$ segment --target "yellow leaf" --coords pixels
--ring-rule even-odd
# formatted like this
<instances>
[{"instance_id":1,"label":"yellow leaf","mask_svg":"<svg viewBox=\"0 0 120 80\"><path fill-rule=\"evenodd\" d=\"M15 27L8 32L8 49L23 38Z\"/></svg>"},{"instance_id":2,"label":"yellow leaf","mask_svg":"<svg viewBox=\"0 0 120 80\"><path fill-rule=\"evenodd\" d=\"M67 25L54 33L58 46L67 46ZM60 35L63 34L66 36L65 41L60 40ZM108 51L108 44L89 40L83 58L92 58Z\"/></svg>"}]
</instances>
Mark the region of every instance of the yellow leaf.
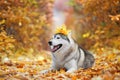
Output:
<instances>
[{"instance_id":1,"label":"yellow leaf","mask_svg":"<svg viewBox=\"0 0 120 80\"><path fill-rule=\"evenodd\" d=\"M69 30L67 30L65 25L63 23L63 25L57 28L55 32L57 35L57 33L61 33L65 35L69 35L67 34L71 31Z\"/></svg>"},{"instance_id":2,"label":"yellow leaf","mask_svg":"<svg viewBox=\"0 0 120 80\"><path fill-rule=\"evenodd\" d=\"M21 26L22 26L22 22L19 22L18 25Z\"/></svg>"},{"instance_id":3,"label":"yellow leaf","mask_svg":"<svg viewBox=\"0 0 120 80\"><path fill-rule=\"evenodd\" d=\"M65 70L64 69L60 69L60 73L65 73Z\"/></svg>"},{"instance_id":4,"label":"yellow leaf","mask_svg":"<svg viewBox=\"0 0 120 80\"><path fill-rule=\"evenodd\" d=\"M86 38L90 36L90 33L88 32L84 34L81 36L84 38Z\"/></svg>"},{"instance_id":5,"label":"yellow leaf","mask_svg":"<svg viewBox=\"0 0 120 80\"><path fill-rule=\"evenodd\" d=\"M4 18L1 22L0 20L0 25L5 23L5 22Z\"/></svg>"},{"instance_id":6,"label":"yellow leaf","mask_svg":"<svg viewBox=\"0 0 120 80\"><path fill-rule=\"evenodd\" d=\"M112 16L114 15L109 15L109 17L110 17L112 21L119 21L120 15L119 13L118 15Z\"/></svg>"},{"instance_id":7,"label":"yellow leaf","mask_svg":"<svg viewBox=\"0 0 120 80\"><path fill-rule=\"evenodd\" d=\"M74 76L72 76L72 80L77 80L77 78L74 74Z\"/></svg>"},{"instance_id":8,"label":"yellow leaf","mask_svg":"<svg viewBox=\"0 0 120 80\"><path fill-rule=\"evenodd\" d=\"M111 53L113 54L109 54L107 58L108 60L112 60L115 59L116 55L115 53Z\"/></svg>"}]
</instances>

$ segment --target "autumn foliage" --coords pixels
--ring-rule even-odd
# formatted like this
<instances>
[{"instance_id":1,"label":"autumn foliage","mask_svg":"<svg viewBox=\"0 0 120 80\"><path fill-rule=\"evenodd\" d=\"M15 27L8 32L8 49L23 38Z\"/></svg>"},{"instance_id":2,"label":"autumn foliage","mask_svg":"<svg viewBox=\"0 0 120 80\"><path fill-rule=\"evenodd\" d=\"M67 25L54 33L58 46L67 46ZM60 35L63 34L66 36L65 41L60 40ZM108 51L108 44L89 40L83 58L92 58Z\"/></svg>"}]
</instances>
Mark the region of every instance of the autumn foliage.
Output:
<instances>
[{"instance_id":1,"label":"autumn foliage","mask_svg":"<svg viewBox=\"0 0 120 80\"><path fill-rule=\"evenodd\" d=\"M77 71L73 73L65 73L65 71L66 70L62 69L59 71L47 72L49 73L44 74L40 74L41 69L42 70L50 67L51 61L47 59L45 59L37 61L15 61L9 62L2 64L0 64L0 79L2 80L6 79L7 80L15 80L13 79L20 80L57 80L55 79L60 80L70 80L68 79L75 80L79 80L77 79L86 80L109 80L107 79L112 80L119 80L120 78L120 62L119 64L120 58L118 62L117 58L115 56L113 58L113 55L116 55L114 54L110 54L107 56L100 56L102 57L97 56L96 59L94 66L91 68L83 70L85 69L82 69L82 68Z\"/></svg>"},{"instance_id":2,"label":"autumn foliage","mask_svg":"<svg viewBox=\"0 0 120 80\"><path fill-rule=\"evenodd\" d=\"M104 47L106 46L119 48L119 42L120 36L119 38L120 32L119 33L120 27L120 1L118 0L96 0L98 1L94 0L76 0L77 3L76 4L75 9L77 17L76 16L77 22L74 22L74 23L76 26L76 34L81 32L82 33L84 34L81 34L81 37L80 34L78 35L76 35L79 43L86 47L86 48L90 48L92 44L93 45L99 47ZM90 43L83 43L87 41L88 41L89 39ZM78 16L79 14L79 18ZM79 27L80 26L82 27Z\"/></svg>"},{"instance_id":3,"label":"autumn foliage","mask_svg":"<svg viewBox=\"0 0 120 80\"><path fill-rule=\"evenodd\" d=\"M79 44L85 48L90 50L93 52L96 59L95 63L93 67L88 69L80 69L74 73L65 73L65 72L64 68L59 71L50 72L46 74L40 74L40 71L44 69L48 69L51 63L50 55L50 52L48 52L49 48L47 43L53 33L52 30L53 30L52 21L52 10L54 6L54 1L56 0L0 0L0 80L40 80L44 79L45 80L70 80L68 79L77 80L77 79L84 80L119 80L120 78L120 0L70 0L69 4L72 8L73 6L73 11L70 15L66 22L67 22L67 28L72 30L73 34L73 36L77 42Z\"/></svg>"}]
</instances>

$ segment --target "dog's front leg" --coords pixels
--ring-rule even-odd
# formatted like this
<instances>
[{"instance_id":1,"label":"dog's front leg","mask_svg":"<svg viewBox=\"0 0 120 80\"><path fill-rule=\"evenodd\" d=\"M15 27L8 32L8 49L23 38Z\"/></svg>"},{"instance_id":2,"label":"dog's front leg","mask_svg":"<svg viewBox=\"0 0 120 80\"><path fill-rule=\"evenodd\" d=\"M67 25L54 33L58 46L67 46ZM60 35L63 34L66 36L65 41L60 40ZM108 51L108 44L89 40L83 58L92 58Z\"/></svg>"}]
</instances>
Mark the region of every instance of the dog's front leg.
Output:
<instances>
[{"instance_id":1,"label":"dog's front leg","mask_svg":"<svg viewBox=\"0 0 120 80\"><path fill-rule=\"evenodd\" d=\"M53 61L51 68L47 69L49 70L44 70L39 73L43 74L48 73L48 72L58 70L59 68Z\"/></svg>"},{"instance_id":2,"label":"dog's front leg","mask_svg":"<svg viewBox=\"0 0 120 80\"><path fill-rule=\"evenodd\" d=\"M67 69L67 72L73 72L77 70L77 64L75 60L73 59L71 60L65 64L65 68Z\"/></svg>"},{"instance_id":3,"label":"dog's front leg","mask_svg":"<svg viewBox=\"0 0 120 80\"><path fill-rule=\"evenodd\" d=\"M52 68L47 69L49 70L43 70L39 73L43 74L48 73L50 71L52 71Z\"/></svg>"}]
</instances>

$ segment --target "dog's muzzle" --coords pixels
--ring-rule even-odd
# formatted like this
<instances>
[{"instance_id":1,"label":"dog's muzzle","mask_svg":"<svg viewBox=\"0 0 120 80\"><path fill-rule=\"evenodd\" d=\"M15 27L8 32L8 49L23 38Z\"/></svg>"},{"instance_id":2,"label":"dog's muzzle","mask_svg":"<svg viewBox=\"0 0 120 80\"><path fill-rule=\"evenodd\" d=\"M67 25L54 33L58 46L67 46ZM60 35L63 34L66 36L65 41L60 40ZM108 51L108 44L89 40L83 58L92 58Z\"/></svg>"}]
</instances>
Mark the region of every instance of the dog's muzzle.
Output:
<instances>
[{"instance_id":1,"label":"dog's muzzle","mask_svg":"<svg viewBox=\"0 0 120 80\"><path fill-rule=\"evenodd\" d=\"M50 46L52 52L54 52L61 48L62 46L62 44L54 45L53 44L50 40L48 43Z\"/></svg>"}]
</instances>

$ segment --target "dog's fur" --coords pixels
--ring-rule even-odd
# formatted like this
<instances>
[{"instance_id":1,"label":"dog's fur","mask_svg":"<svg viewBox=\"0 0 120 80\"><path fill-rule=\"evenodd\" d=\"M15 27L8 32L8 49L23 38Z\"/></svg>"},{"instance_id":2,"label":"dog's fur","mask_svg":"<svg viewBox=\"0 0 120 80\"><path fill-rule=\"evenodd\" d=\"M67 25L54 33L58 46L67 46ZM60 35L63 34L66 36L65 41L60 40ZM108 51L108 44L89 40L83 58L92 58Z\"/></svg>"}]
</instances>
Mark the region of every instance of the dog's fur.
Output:
<instances>
[{"instance_id":1,"label":"dog's fur","mask_svg":"<svg viewBox=\"0 0 120 80\"><path fill-rule=\"evenodd\" d=\"M71 34L70 32L68 35L69 36L64 35L60 33L59 34L55 34L51 40L49 41L49 45L51 49L52 53L52 65L50 69L49 70L45 70L41 72L43 73L48 72L50 70L59 70L60 68L64 68L68 71L66 72L73 72L80 68L84 68L85 69L91 67L92 67L92 66L94 62L94 58L92 54L91 54L87 51L79 47L77 43L74 43L76 42L72 39ZM59 45L61 46L58 46ZM56 46L58 47L55 47ZM60 49L57 49L58 48Z\"/></svg>"}]
</instances>

